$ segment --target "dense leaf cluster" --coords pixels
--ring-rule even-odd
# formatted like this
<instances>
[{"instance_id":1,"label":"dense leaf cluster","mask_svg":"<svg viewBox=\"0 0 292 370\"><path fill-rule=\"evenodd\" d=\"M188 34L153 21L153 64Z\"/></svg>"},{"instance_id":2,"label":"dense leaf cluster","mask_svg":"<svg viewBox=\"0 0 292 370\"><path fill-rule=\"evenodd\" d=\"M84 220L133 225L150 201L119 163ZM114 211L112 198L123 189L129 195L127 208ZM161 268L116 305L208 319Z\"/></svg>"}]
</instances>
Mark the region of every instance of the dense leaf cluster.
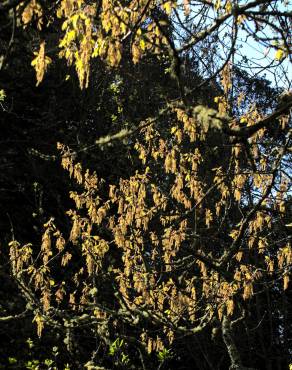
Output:
<instances>
[{"instance_id":1,"label":"dense leaf cluster","mask_svg":"<svg viewBox=\"0 0 292 370\"><path fill-rule=\"evenodd\" d=\"M292 262L291 233L291 80L291 35L289 2L261 1L116 1L29 1L7 0L0 5L0 94L1 150L0 200L2 212L0 219L0 274L3 281L0 290L0 331L2 339L0 368L53 369L247 369L284 369L289 367L292 340L290 279ZM259 65L256 56L250 55L248 40L265 49L263 61Z\"/></svg>"}]
</instances>

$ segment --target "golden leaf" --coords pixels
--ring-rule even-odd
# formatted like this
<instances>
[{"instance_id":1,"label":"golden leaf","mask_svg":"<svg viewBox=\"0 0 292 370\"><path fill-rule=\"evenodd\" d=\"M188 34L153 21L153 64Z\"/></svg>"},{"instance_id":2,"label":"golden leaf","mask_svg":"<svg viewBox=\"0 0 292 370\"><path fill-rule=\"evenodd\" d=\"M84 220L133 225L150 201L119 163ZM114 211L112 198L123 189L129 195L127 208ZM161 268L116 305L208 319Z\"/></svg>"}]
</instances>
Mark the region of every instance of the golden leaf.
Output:
<instances>
[{"instance_id":1,"label":"golden leaf","mask_svg":"<svg viewBox=\"0 0 292 370\"><path fill-rule=\"evenodd\" d=\"M234 308L234 303L233 299L229 298L231 299L229 299L226 301L227 315L230 316L233 314Z\"/></svg>"},{"instance_id":2,"label":"golden leaf","mask_svg":"<svg viewBox=\"0 0 292 370\"><path fill-rule=\"evenodd\" d=\"M221 0L215 0L214 7L217 12L220 8L221 6Z\"/></svg>"},{"instance_id":3,"label":"golden leaf","mask_svg":"<svg viewBox=\"0 0 292 370\"><path fill-rule=\"evenodd\" d=\"M150 354L152 352L153 348L153 341L150 337L148 340L147 347L147 352Z\"/></svg>"},{"instance_id":4,"label":"golden leaf","mask_svg":"<svg viewBox=\"0 0 292 370\"><path fill-rule=\"evenodd\" d=\"M25 26L30 23L34 16L35 14L37 21L37 28L40 30L42 26L42 19L43 13L42 8L39 3L35 0L33 0L29 2L24 9L22 15L22 22L23 22Z\"/></svg>"},{"instance_id":5,"label":"golden leaf","mask_svg":"<svg viewBox=\"0 0 292 370\"><path fill-rule=\"evenodd\" d=\"M212 213L211 210L207 209L206 208L205 215L205 222L207 227L209 228L211 223L213 219Z\"/></svg>"},{"instance_id":6,"label":"golden leaf","mask_svg":"<svg viewBox=\"0 0 292 370\"><path fill-rule=\"evenodd\" d=\"M41 336L44 326L44 321L42 317L38 312L34 317L33 322L36 322L37 328L37 333L38 337L42 337Z\"/></svg>"},{"instance_id":7,"label":"golden leaf","mask_svg":"<svg viewBox=\"0 0 292 370\"><path fill-rule=\"evenodd\" d=\"M144 39L140 39L139 45L142 51L144 51L146 46L145 40Z\"/></svg>"},{"instance_id":8,"label":"golden leaf","mask_svg":"<svg viewBox=\"0 0 292 370\"><path fill-rule=\"evenodd\" d=\"M246 21L246 16L244 15L239 15L237 18L237 24L239 24L239 25L243 23L244 23L245 19Z\"/></svg>"},{"instance_id":9,"label":"golden leaf","mask_svg":"<svg viewBox=\"0 0 292 370\"><path fill-rule=\"evenodd\" d=\"M285 291L288 287L289 283L289 278L288 274L285 274L283 278L284 289Z\"/></svg>"},{"instance_id":10,"label":"golden leaf","mask_svg":"<svg viewBox=\"0 0 292 370\"><path fill-rule=\"evenodd\" d=\"M251 297L253 293L253 287L251 283L246 283L244 286L243 299L247 299Z\"/></svg>"},{"instance_id":11,"label":"golden leaf","mask_svg":"<svg viewBox=\"0 0 292 370\"><path fill-rule=\"evenodd\" d=\"M280 61L285 58L285 54L284 50L280 49L278 49L275 54L275 60Z\"/></svg>"},{"instance_id":12,"label":"golden leaf","mask_svg":"<svg viewBox=\"0 0 292 370\"><path fill-rule=\"evenodd\" d=\"M239 263L241 261L243 254L242 250L241 252L240 250L236 255L236 259Z\"/></svg>"},{"instance_id":13,"label":"golden leaf","mask_svg":"<svg viewBox=\"0 0 292 370\"><path fill-rule=\"evenodd\" d=\"M231 238L235 240L237 238L238 234L238 230L234 229L235 230L232 230L229 234Z\"/></svg>"},{"instance_id":14,"label":"golden leaf","mask_svg":"<svg viewBox=\"0 0 292 370\"><path fill-rule=\"evenodd\" d=\"M36 77L37 81L36 86L40 84L43 79L43 78L48 66L52 61L50 57L45 56L45 42L43 41L40 46L39 52L34 54L37 56L32 60L31 64L34 68L36 72Z\"/></svg>"},{"instance_id":15,"label":"golden leaf","mask_svg":"<svg viewBox=\"0 0 292 370\"><path fill-rule=\"evenodd\" d=\"M54 286L55 285L55 281L52 279L50 279L49 282L50 286Z\"/></svg>"},{"instance_id":16,"label":"golden leaf","mask_svg":"<svg viewBox=\"0 0 292 370\"><path fill-rule=\"evenodd\" d=\"M230 14L232 10L232 2L229 0L228 0L225 5L225 7L226 13Z\"/></svg>"},{"instance_id":17,"label":"golden leaf","mask_svg":"<svg viewBox=\"0 0 292 370\"><path fill-rule=\"evenodd\" d=\"M169 15L170 15L172 11L173 3L170 1L168 1L163 4L163 8L168 16Z\"/></svg>"}]
</instances>

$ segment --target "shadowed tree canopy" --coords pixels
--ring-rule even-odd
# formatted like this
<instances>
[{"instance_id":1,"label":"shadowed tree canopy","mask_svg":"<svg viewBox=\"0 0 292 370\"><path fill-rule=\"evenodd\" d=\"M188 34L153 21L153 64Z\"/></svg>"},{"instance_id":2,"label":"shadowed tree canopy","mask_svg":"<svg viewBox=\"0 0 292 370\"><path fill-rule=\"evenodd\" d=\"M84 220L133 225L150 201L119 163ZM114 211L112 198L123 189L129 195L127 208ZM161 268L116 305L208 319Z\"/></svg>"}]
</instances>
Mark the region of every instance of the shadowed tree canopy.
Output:
<instances>
[{"instance_id":1,"label":"shadowed tree canopy","mask_svg":"<svg viewBox=\"0 0 292 370\"><path fill-rule=\"evenodd\" d=\"M286 369L290 367L292 334L290 281L292 261L291 236L291 106L291 5L289 1L208 1L176 0L94 1L80 0L38 1L5 0L0 3L0 101L2 138L0 167L1 235L0 274L6 285L0 291L0 328L8 344L1 349L0 368L55 369Z\"/></svg>"}]
</instances>

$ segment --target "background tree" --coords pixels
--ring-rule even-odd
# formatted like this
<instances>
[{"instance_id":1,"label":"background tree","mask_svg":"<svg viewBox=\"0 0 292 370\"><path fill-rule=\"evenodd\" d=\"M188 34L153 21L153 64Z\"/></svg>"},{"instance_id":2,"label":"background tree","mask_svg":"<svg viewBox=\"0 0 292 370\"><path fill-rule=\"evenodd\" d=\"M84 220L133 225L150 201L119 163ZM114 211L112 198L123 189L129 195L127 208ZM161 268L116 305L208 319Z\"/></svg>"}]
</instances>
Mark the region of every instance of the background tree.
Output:
<instances>
[{"instance_id":1,"label":"background tree","mask_svg":"<svg viewBox=\"0 0 292 370\"><path fill-rule=\"evenodd\" d=\"M43 339L26 342L31 350L27 357L30 362L34 355L42 361L42 365L22 361L20 366L90 367L175 368L226 368L243 369L244 365L268 369L288 367L291 333L288 284L291 267L290 223L291 149L291 95L288 91L276 102L280 94L279 82L290 89L289 72L291 31L289 3L270 1L233 2L179 2L135 1L128 3L113 1L95 3L82 1L34 2L7 1L0 6L1 23L3 21L1 72L4 137L3 141L3 203L7 210L3 215L3 277L19 290L10 307L4 303L2 321L26 320L22 338L16 342L20 349L29 334L31 320L37 325L37 335ZM265 61L258 66L255 59L247 57L253 45L266 48ZM275 89L258 73L259 69L275 80ZM17 361L10 346L5 366ZM31 56L38 86L32 87ZM67 179L58 166L59 157L71 180ZM65 197L68 188L73 202ZM3 303L10 292L3 291ZM251 47L244 41L253 39Z\"/></svg>"}]
</instances>

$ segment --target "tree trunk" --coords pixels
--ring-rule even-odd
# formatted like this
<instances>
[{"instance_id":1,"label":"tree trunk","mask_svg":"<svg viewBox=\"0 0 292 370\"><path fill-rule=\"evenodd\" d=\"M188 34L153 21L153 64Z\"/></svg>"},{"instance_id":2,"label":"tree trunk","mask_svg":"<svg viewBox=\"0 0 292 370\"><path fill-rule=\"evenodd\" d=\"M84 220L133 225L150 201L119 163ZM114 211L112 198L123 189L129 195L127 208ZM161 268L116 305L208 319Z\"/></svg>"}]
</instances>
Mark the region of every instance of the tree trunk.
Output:
<instances>
[{"instance_id":1,"label":"tree trunk","mask_svg":"<svg viewBox=\"0 0 292 370\"><path fill-rule=\"evenodd\" d=\"M235 344L234 340L232 336L232 331L231 322L227 315L223 315L222 326L222 332L223 340L227 348L228 353L231 361L231 366L230 364L229 370L254 370L256 369L246 367L242 365L242 363L239 352Z\"/></svg>"}]
</instances>

